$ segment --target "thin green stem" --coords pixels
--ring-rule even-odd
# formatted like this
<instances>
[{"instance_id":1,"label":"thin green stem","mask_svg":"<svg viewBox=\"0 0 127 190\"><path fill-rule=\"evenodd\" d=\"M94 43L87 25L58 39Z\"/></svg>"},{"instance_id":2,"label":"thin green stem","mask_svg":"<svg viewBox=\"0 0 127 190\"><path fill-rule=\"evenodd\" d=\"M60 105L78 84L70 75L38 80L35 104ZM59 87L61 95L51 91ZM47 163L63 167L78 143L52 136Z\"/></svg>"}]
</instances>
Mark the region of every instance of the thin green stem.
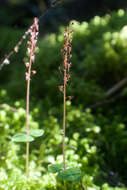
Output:
<instances>
[{"instance_id":1,"label":"thin green stem","mask_svg":"<svg viewBox=\"0 0 127 190\"><path fill-rule=\"evenodd\" d=\"M27 136L29 136L29 111L30 97L30 82L31 70L31 66L32 62L30 58L30 62L28 72L27 87L26 103L26 122ZM29 174L29 143L26 143L26 175L28 178Z\"/></svg>"},{"instance_id":2,"label":"thin green stem","mask_svg":"<svg viewBox=\"0 0 127 190\"><path fill-rule=\"evenodd\" d=\"M63 158L64 170L66 170L66 162L65 159L66 161L65 154L65 138L66 124L66 69L64 69L64 84L63 99ZM66 187L66 183L64 180L64 190L68 189Z\"/></svg>"},{"instance_id":3,"label":"thin green stem","mask_svg":"<svg viewBox=\"0 0 127 190\"><path fill-rule=\"evenodd\" d=\"M64 69L64 85L63 100L63 108L64 106L63 111L63 158L64 170L66 170L66 166L65 155L65 137L66 123L66 69Z\"/></svg>"},{"instance_id":4,"label":"thin green stem","mask_svg":"<svg viewBox=\"0 0 127 190\"><path fill-rule=\"evenodd\" d=\"M64 190L67 190L66 181L64 181Z\"/></svg>"},{"instance_id":5,"label":"thin green stem","mask_svg":"<svg viewBox=\"0 0 127 190\"><path fill-rule=\"evenodd\" d=\"M26 143L26 176L29 177L29 143Z\"/></svg>"}]
</instances>

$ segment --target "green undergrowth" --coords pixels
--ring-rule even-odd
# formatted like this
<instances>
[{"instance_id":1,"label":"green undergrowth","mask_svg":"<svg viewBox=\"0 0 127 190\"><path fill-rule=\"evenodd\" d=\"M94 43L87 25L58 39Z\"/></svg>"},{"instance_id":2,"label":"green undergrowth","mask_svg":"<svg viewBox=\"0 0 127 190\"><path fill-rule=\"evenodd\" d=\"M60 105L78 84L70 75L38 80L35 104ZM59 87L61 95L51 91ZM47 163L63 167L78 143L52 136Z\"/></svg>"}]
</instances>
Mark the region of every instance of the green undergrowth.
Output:
<instances>
[{"instance_id":1,"label":"green undergrowth","mask_svg":"<svg viewBox=\"0 0 127 190\"><path fill-rule=\"evenodd\" d=\"M17 101L11 105L17 110L10 110L9 104L4 104L5 108L0 108L0 135L1 139L0 146L0 190L10 190L14 189L19 190L51 190L55 189L63 190L63 185L61 180L56 178L56 174L52 174L48 172L48 165L55 163L62 163L62 141L61 118L58 119L53 113L51 109L45 118L36 119L39 111L40 111L39 107L34 108L31 110L30 121L30 129L40 129L44 131L43 137L38 137L36 141L31 142L30 147L30 176L27 180L25 176L25 146L23 142L22 144L11 141L12 136L17 133L23 132L25 129L25 110L23 106L23 102ZM122 176L122 171L126 169L126 150L127 139L125 131L124 123L120 123L119 118L114 118L114 121L110 121L110 125L108 126L109 121L100 114L97 119L88 108L84 113L81 107L73 107L69 101L67 103L67 135L65 140L66 142L66 160L69 167L80 167L82 174L82 181L88 190L126 190L125 184L126 184L125 180L126 174ZM77 190L82 189L80 182L67 182L67 187L70 189ZM7 94L3 89L0 93L1 101L7 99Z\"/></svg>"}]
</instances>

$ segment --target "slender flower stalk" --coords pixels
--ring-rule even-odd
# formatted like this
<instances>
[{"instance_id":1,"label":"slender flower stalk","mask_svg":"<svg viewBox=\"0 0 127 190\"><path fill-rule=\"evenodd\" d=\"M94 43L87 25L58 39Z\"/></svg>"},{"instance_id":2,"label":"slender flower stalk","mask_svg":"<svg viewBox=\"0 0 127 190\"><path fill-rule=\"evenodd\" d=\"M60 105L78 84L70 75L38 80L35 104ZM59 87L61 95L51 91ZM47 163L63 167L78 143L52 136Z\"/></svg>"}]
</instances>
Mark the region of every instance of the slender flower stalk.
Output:
<instances>
[{"instance_id":1,"label":"slender flower stalk","mask_svg":"<svg viewBox=\"0 0 127 190\"><path fill-rule=\"evenodd\" d=\"M70 69L72 64L71 64L70 60L72 56L71 53L72 48L71 44L72 40L72 36L73 32L71 31L69 27L67 27L65 32L64 35L64 45L62 51L63 60L63 64L62 67L58 68L63 72L64 79L63 77L63 85L59 86L59 90L63 92L63 141L62 146L63 156L63 160L64 170L66 170L66 163L65 146L65 142L66 126L66 98L67 100L66 92L67 84L69 81L71 75L70 74Z\"/></svg>"},{"instance_id":2,"label":"slender flower stalk","mask_svg":"<svg viewBox=\"0 0 127 190\"><path fill-rule=\"evenodd\" d=\"M38 19L36 18L34 18L34 22L32 26L30 28L30 38L27 42L28 48L27 46L27 51L29 58L29 62L26 62L25 65L27 69L27 72L25 74L27 85L26 103L26 124L27 136L29 136L29 113L30 97L30 88L31 74L37 73L36 72L31 70L32 66L32 63L34 63L35 57L35 52L37 47L36 45L38 37L39 26L38 25ZM26 175L28 178L29 174L29 144L27 141L26 146Z\"/></svg>"},{"instance_id":3,"label":"slender flower stalk","mask_svg":"<svg viewBox=\"0 0 127 190\"><path fill-rule=\"evenodd\" d=\"M64 170L66 170L65 155L65 134L66 130L65 132L66 128L66 69L64 69L64 84L63 91L64 89L63 96L63 106L64 104L63 109L63 158Z\"/></svg>"}]
</instances>

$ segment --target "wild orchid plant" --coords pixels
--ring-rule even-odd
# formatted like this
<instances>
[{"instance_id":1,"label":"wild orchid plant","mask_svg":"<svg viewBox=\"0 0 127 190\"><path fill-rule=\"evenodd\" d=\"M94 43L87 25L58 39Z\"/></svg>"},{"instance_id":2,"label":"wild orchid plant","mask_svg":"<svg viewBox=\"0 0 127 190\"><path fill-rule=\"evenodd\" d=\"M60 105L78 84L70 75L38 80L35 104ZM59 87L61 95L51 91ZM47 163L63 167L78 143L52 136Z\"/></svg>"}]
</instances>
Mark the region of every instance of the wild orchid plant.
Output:
<instances>
[{"instance_id":1,"label":"wild orchid plant","mask_svg":"<svg viewBox=\"0 0 127 190\"><path fill-rule=\"evenodd\" d=\"M79 168L77 167L69 167L68 163L66 166L66 160L65 145L65 141L66 123L66 106L67 94L66 96L67 85L69 81L71 76L70 71L70 67L71 69L72 64L70 60L72 56L71 52L72 48L72 43L71 45L73 35L73 31L71 30L70 29L70 25L74 23L71 23L66 29L65 33L64 34L64 43L63 48L61 52L62 52L63 62L62 66L59 67L60 72L64 73L63 74L63 85L61 85L60 84L59 89L63 94L63 136L62 145L63 159L63 163L61 164L52 164L48 166L49 171L53 173L58 173L58 178L62 179L64 182L64 189L66 190L66 185L65 181L70 181L74 182L77 181L81 181L81 172ZM71 98L71 96L68 97Z\"/></svg>"},{"instance_id":2,"label":"wild orchid plant","mask_svg":"<svg viewBox=\"0 0 127 190\"><path fill-rule=\"evenodd\" d=\"M34 63L35 59L35 55L37 47L37 43L39 30L38 19L36 18L34 18L34 22L32 26L30 27L29 32L30 34L30 38L27 42L28 47L27 48L27 52L29 60L28 62L25 62L25 65L27 69L27 73L26 71L25 76L27 85L26 102L26 132L24 133L19 133L13 136L12 141L17 142L22 142L26 143L26 175L28 178L29 174L29 143L33 141L34 139L34 137L39 137L43 135L43 130L39 129L34 130L30 130L29 123L29 114L30 96L30 90L31 74L35 74L37 72L34 70L32 70L32 64Z\"/></svg>"},{"instance_id":3,"label":"wild orchid plant","mask_svg":"<svg viewBox=\"0 0 127 190\"><path fill-rule=\"evenodd\" d=\"M29 116L30 96L30 89L31 75L35 74L37 72L34 70L32 70L32 64L34 63L35 59L35 55L37 47L37 43L39 30L39 24L38 24L40 17L39 18L34 18L34 22L33 23L24 34L22 37L11 52L6 56L5 57L1 65L0 66L0 70L5 65L10 63L9 59L11 55L15 52L17 53L19 49L19 48L28 35L30 35L30 39L27 42L28 47L27 48L27 52L29 60L29 61L24 63L27 69L27 71L25 74L26 81L27 85L26 100L26 132L22 133L18 133L13 136L12 139L13 142L21 142L26 143L26 175L28 178L29 174L29 146L30 142L34 141L34 137L39 137L43 135L43 130L39 129L34 130L30 130L29 123ZM53 173L58 173L58 177L63 180L65 185L64 187L66 190L66 186L65 181L73 181L71 182L80 181L81 179L81 172L79 168L75 167L70 167L66 164L65 143L66 122L66 99L67 101L66 91L67 85L69 81L71 76L70 73L71 64L70 60L72 56L71 52L72 48L72 45L71 45L73 33L70 29L70 25L69 27L67 27L65 32L64 35L64 45L62 50L63 62L62 66L58 68L63 72L63 85L59 86L59 90L63 93L63 141L62 145L63 159L63 163L61 164L53 164L48 167L49 171ZM47 9L42 16L49 10ZM71 96L68 97L71 98Z\"/></svg>"},{"instance_id":4,"label":"wild orchid plant","mask_svg":"<svg viewBox=\"0 0 127 190\"><path fill-rule=\"evenodd\" d=\"M35 54L37 47L36 45L37 43L39 28L39 24L38 24L40 17L39 19L35 18L34 17L34 22L24 34L21 39L16 45L12 51L6 56L4 60L0 66L0 70L2 67L10 62L9 59L11 55L15 52L17 53L24 39L26 39L27 35L30 35L30 38L27 43L28 47L27 48L27 52L29 59L29 61L24 63L27 69L27 73L26 71L25 76L27 85L26 102L26 132L24 133L20 133L16 134L12 137L12 141L15 142L22 142L26 143L26 175L28 178L29 174L29 143L33 141L34 137L38 137L43 135L43 130L30 130L29 125L29 115L30 95L30 88L31 74L35 74L37 72L34 70L32 70L32 64L34 63L35 59ZM59 85L59 89L63 94L63 141L62 145L63 159L63 163L61 164L53 164L48 167L49 171L53 173L58 173L58 177L63 180L65 185L65 181L80 181L81 179L81 172L79 168L75 167L70 167L66 164L65 143L66 122L66 99L67 101L66 91L67 85L69 81L71 76L70 73L71 64L70 60L72 56L71 52L72 48L72 45L71 45L73 33L70 29L70 27L71 26L67 27L65 32L64 35L64 45L62 50L63 62L62 67L59 67L60 72L63 72L63 85ZM71 96L69 96L70 100ZM66 185L65 188L66 190Z\"/></svg>"}]
</instances>

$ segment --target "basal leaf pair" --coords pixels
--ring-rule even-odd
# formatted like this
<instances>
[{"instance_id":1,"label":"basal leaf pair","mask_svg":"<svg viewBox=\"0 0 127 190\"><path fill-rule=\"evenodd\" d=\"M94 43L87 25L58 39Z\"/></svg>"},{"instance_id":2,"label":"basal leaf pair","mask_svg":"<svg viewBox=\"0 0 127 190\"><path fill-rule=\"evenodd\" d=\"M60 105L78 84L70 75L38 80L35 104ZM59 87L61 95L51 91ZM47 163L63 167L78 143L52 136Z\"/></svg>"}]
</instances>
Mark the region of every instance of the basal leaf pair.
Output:
<instances>
[{"instance_id":1,"label":"basal leaf pair","mask_svg":"<svg viewBox=\"0 0 127 190\"><path fill-rule=\"evenodd\" d=\"M24 142L25 143L34 141L34 138L42 136L44 133L45 132L41 129L33 129L35 130L30 130L29 133L29 135L25 134L27 133L18 133L13 136L12 139L13 142Z\"/></svg>"},{"instance_id":2,"label":"basal leaf pair","mask_svg":"<svg viewBox=\"0 0 127 190\"><path fill-rule=\"evenodd\" d=\"M58 179L59 178L65 181L70 181L74 182L82 180L81 179L81 170L77 167L66 168L68 169L64 170L64 168L63 164L52 164L48 166L48 168L49 172L54 173L58 173L57 177L58 175Z\"/></svg>"}]
</instances>

